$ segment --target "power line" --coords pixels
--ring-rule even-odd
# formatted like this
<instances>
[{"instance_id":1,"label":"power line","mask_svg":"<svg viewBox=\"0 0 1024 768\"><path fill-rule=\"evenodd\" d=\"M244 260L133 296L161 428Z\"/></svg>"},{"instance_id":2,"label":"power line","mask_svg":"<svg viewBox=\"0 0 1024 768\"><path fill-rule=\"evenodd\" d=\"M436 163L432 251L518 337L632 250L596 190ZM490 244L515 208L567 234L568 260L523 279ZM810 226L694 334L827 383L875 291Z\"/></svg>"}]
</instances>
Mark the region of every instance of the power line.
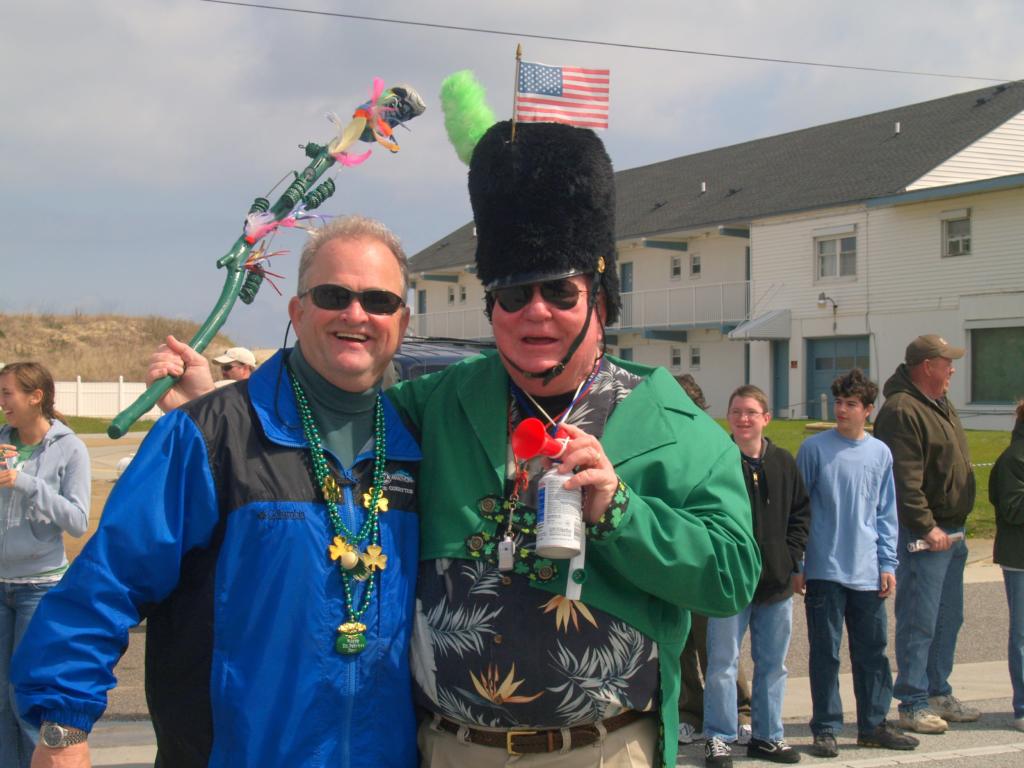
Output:
<instances>
[{"instance_id":1,"label":"power line","mask_svg":"<svg viewBox=\"0 0 1024 768\"><path fill-rule=\"evenodd\" d=\"M257 9L279 11L428 28L564 42L648 51L771 63L868 72L983 81L1001 83L1010 81L1015 78L998 78L873 67L723 53L573 38L425 22L307 9L285 7L237 0L199 0L203 2Z\"/></svg>"}]
</instances>

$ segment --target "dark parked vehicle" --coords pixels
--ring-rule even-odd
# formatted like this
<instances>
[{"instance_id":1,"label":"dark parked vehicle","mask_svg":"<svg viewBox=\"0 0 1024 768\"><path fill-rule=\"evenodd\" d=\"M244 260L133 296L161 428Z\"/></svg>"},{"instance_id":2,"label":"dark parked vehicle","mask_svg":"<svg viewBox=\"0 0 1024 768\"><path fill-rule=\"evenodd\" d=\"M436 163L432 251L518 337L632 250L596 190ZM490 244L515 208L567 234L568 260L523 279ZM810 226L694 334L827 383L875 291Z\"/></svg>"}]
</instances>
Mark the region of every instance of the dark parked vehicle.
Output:
<instances>
[{"instance_id":1,"label":"dark parked vehicle","mask_svg":"<svg viewBox=\"0 0 1024 768\"><path fill-rule=\"evenodd\" d=\"M406 336L393 360L395 380L413 379L428 373L444 369L449 365L488 349L494 349L494 342L438 337L424 337ZM385 380L386 385L394 382Z\"/></svg>"}]
</instances>

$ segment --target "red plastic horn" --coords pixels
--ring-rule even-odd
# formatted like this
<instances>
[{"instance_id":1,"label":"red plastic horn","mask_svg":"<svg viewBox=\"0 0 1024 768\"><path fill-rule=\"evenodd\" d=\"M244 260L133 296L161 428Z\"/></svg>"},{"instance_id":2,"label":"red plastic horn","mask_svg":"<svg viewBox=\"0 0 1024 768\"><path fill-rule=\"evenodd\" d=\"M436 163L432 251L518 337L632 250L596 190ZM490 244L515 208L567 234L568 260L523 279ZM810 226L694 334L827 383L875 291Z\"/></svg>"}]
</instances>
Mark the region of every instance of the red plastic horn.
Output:
<instances>
[{"instance_id":1,"label":"red plastic horn","mask_svg":"<svg viewBox=\"0 0 1024 768\"><path fill-rule=\"evenodd\" d=\"M558 458L565 450L570 436L560 427L557 432L557 437L553 438L547 432L542 421L537 418L531 417L523 420L515 429L511 437L511 443L514 454L522 459L528 459L541 455L551 458Z\"/></svg>"}]
</instances>

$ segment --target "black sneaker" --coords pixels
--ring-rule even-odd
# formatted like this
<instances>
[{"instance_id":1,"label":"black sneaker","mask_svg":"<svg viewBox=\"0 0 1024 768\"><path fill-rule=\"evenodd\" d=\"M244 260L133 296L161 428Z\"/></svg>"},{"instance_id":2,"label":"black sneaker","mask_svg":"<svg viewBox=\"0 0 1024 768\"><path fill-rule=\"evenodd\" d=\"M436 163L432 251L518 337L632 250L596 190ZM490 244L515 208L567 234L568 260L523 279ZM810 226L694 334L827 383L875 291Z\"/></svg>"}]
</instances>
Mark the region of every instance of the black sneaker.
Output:
<instances>
[{"instance_id":1,"label":"black sneaker","mask_svg":"<svg viewBox=\"0 0 1024 768\"><path fill-rule=\"evenodd\" d=\"M859 746L907 751L915 749L919 744L919 740L907 734L887 721L884 721L871 732L858 734L857 742Z\"/></svg>"},{"instance_id":2,"label":"black sneaker","mask_svg":"<svg viewBox=\"0 0 1024 768\"><path fill-rule=\"evenodd\" d=\"M747 756L779 763L793 764L800 761L800 754L783 739L775 740L763 740L752 738L747 747Z\"/></svg>"},{"instance_id":3,"label":"black sneaker","mask_svg":"<svg viewBox=\"0 0 1024 768\"><path fill-rule=\"evenodd\" d=\"M830 758L837 757L839 753L836 739L833 732L829 730L819 733L815 733L813 737L813 743L810 748L811 754L818 757Z\"/></svg>"},{"instance_id":4,"label":"black sneaker","mask_svg":"<svg viewBox=\"0 0 1024 768\"><path fill-rule=\"evenodd\" d=\"M705 741L705 764L712 766L723 766L726 768L732 768L733 762L731 754L731 746L721 739L714 737Z\"/></svg>"}]
</instances>

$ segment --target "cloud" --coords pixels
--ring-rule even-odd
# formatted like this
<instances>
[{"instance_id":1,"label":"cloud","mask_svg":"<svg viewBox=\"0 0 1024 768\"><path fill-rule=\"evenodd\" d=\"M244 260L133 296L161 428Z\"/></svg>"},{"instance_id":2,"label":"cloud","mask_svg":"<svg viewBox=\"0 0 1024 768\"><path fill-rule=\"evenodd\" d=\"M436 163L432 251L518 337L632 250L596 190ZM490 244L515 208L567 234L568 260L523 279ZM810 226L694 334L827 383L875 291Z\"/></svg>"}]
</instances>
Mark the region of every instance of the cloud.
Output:
<instances>
[{"instance_id":1,"label":"cloud","mask_svg":"<svg viewBox=\"0 0 1024 768\"><path fill-rule=\"evenodd\" d=\"M13 0L0 7L0 100L6 113L0 128L1 203L8 225L1 254L0 308L65 307L205 317L224 277L213 265L235 239L251 200L306 163L299 143L328 140L333 130L323 115L332 110L344 116L367 96L373 77L410 82L423 93L429 111L398 136L403 150L393 157L379 147L364 166L337 171L338 193L324 208L327 213L358 212L380 217L398 232L413 253L469 220L465 173L445 137L436 93L444 76L464 67L476 71L500 120L511 113L514 47L522 41L526 60L610 67L612 74L611 128L602 135L619 169L976 88L979 82L865 73L456 31L253 9L184 0L94 0L76 3ZM442 0L415 5L389 0L337 3L326 0L283 0L297 7L546 35L670 48L1009 77L1024 69L1024 52L1018 43L1023 7L996 0L897 3L794 0L784 4L737 0L701 3L524 0L513 5ZM279 342L286 302L264 287L253 307L238 308L226 327L243 342L262 345ZM301 249L302 235L288 232L274 246ZM293 276L292 256L277 260L274 270Z\"/></svg>"}]
</instances>

